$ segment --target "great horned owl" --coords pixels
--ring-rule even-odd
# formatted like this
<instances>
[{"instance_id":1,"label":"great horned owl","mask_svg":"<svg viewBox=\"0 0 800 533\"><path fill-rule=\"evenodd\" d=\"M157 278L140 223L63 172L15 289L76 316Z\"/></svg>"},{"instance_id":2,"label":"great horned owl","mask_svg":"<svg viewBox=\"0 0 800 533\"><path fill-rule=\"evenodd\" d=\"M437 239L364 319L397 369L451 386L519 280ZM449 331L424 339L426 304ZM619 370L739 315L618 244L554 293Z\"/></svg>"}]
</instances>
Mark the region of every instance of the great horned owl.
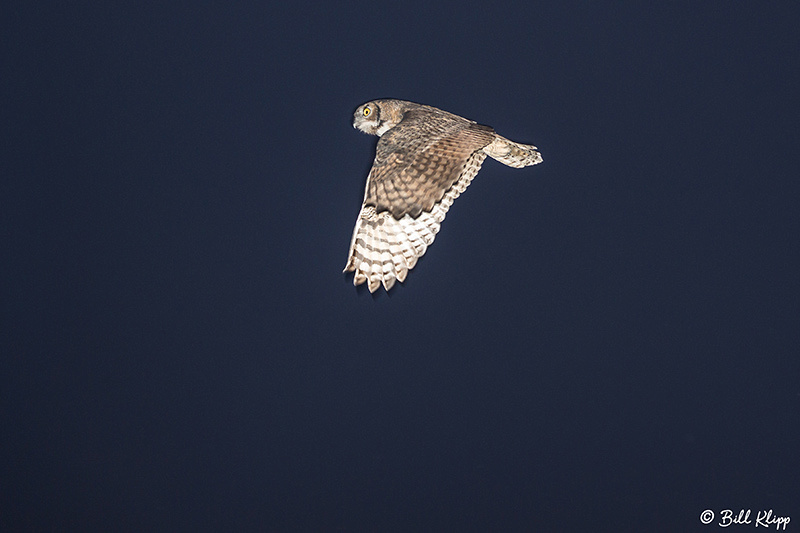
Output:
<instances>
[{"instance_id":1,"label":"great horned owl","mask_svg":"<svg viewBox=\"0 0 800 533\"><path fill-rule=\"evenodd\" d=\"M479 170L487 155L511 167L519 168L543 162L537 147L513 142L496 134L492 128L430 106L392 99L369 101L354 112L353 126L366 133L380 136L374 161L368 176L363 204L354 229L345 272L354 271L354 286L366 282L371 293L382 284L387 291L393 287L396 280L403 281L434 239L451 204L465 190Z\"/></svg>"}]
</instances>

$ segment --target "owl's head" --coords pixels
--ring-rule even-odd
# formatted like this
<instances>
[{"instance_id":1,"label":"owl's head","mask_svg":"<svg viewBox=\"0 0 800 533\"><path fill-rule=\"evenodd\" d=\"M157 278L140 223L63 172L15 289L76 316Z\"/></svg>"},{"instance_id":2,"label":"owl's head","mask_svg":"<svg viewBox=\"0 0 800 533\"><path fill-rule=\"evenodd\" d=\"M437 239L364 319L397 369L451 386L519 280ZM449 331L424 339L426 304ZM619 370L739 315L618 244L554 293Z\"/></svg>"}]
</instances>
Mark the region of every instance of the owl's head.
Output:
<instances>
[{"instance_id":1,"label":"owl's head","mask_svg":"<svg viewBox=\"0 0 800 533\"><path fill-rule=\"evenodd\" d=\"M379 100L366 103L358 107L354 114L353 127L369 134L380 136L393 127L402 119L402 113L400 109L393 100Z\"/></svg>"}]
</instances>

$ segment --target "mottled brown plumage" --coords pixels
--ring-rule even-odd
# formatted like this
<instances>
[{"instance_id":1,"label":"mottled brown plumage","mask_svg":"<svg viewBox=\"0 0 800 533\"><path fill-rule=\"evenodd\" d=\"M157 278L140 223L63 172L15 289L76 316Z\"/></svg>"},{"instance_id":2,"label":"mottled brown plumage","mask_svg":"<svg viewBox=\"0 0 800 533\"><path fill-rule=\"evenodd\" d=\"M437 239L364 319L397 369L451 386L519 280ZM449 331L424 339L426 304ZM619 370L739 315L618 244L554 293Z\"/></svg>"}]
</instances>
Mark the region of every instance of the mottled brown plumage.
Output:
<instances>
[{"instance_id":1,"label":"mottled brown plumage","mask_svg":"<svg viewBox=\"0 0 800 533\"><path fill-rule=\"evenodd\" d=\"M496 134L493 129L433 107L399 100L378 100L361 105L355 112L353 125L364 132L379 135L375 159L367 180L364 202L355 227L345 272L354 271L354 285L366 282L371 293L381 285L388 291L398 279L401 283L432 242L451 204L466 188L477 173L487 155L509 166L522 167L543 161L535 147L512 142Z\"/></svg>"}]
</instances>

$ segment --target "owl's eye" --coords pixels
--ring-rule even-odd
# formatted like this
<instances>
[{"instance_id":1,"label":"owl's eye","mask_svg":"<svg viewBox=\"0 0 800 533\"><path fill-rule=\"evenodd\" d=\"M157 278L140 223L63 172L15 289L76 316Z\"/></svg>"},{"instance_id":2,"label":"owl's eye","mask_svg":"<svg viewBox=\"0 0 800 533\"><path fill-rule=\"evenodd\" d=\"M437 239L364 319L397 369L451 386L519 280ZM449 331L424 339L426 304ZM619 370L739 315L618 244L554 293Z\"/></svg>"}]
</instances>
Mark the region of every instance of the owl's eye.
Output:
<instances>
[{"instance_id":1,"label":"owl's eye","mask_svg":"<svg viewBox=\"0 0 800 533\"><path fill-rule=\"evenodd\" d=\"M363 111L363 115L364 117L368 117L371 113L371 109L369 107L365 107Z\"/></svg>"}]
</instances>

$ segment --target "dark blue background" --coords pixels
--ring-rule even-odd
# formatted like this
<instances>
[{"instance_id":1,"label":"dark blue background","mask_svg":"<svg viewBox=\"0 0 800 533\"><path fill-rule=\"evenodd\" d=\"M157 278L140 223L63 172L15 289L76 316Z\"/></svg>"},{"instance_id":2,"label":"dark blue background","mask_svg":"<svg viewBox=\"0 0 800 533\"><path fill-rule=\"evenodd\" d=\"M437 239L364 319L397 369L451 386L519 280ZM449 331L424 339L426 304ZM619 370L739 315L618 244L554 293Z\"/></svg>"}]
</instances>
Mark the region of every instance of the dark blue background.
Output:
<instances>
[{"instance_id":1,"label":"dark blue background","mask_svg":"<svg viewBox=\"0 0 800 533\"><path fill-rule=\"evenodd\" d=\"M321 4L298 2L167 2L46 8L34 3L7 8L3 16L1 201L2 337L0 371L0 529L79 531L586 531L591 530L716 531L698 520L703 509L770 509L800 525L800 288L798 124L800 17L791 2L604 3L570 1L527 4L432 2ZM372 296L341 273L376 140L351 129L354 107L381 96L430 104L489 125L511 139L540 146L544 164L516 171L490 160L452 209L436 241L401 287Z\"/></svg>"}]
</instances>

